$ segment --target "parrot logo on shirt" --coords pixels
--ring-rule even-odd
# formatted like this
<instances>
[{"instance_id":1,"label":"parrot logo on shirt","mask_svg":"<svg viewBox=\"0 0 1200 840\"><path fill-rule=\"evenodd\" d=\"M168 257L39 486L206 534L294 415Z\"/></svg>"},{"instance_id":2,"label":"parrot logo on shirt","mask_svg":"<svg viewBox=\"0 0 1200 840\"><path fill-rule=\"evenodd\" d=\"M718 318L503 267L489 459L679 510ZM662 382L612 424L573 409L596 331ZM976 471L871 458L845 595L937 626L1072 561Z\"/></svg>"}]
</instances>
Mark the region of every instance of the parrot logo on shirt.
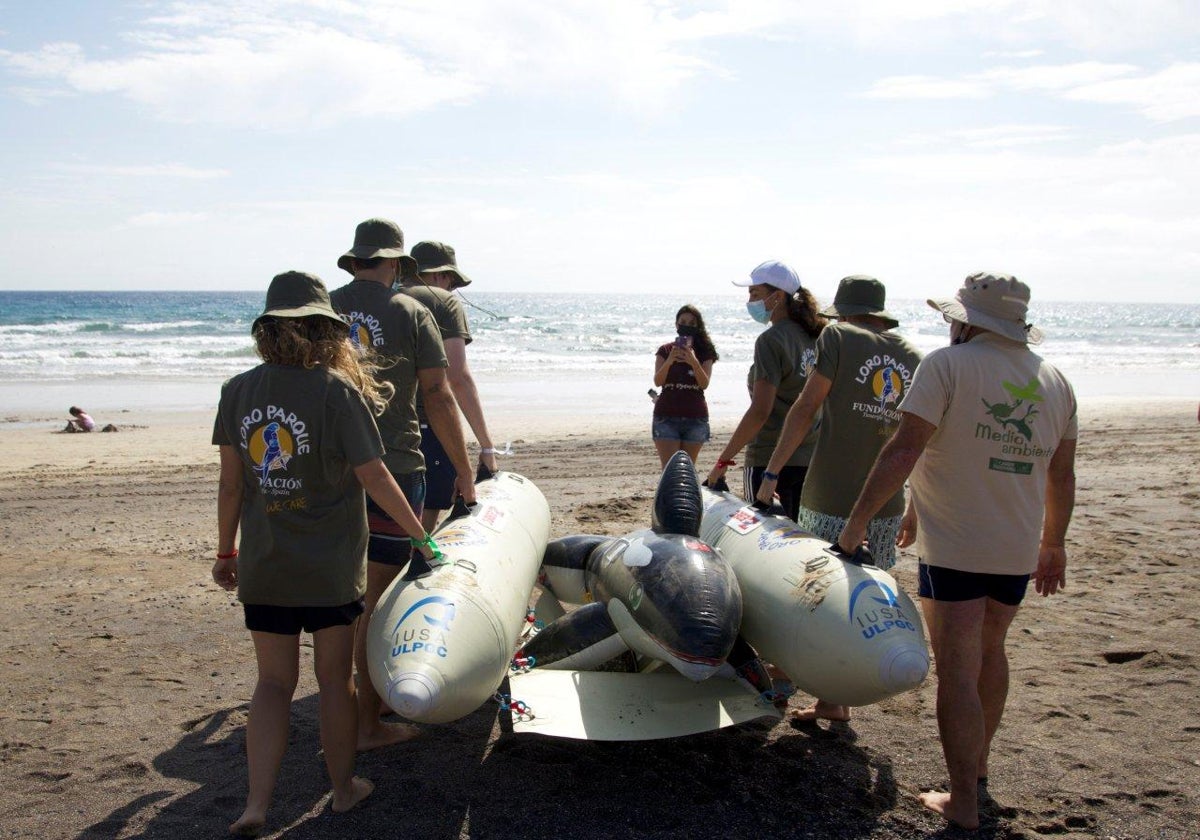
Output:
<instances>
[{"instance_id":1,"label":"parrot logo on shirt","mask_svg":"<svg viewBox=\"0 0 1200 840\"><path fill-rule=\"evenodd\" d=\"M251 455L256 461L255 470L261 483L267 480L272 470L285 469L291 457L292 442L290 437L278 422L270 422L262 428L251 449Z\"/></svg>"},{"instance_id":2,"label":"parrot logo on shirt","mask_svg":"<svg viewBox=\"0 0 1200 840\"><path fill-rule=\"evenodd\" d=\"M986 409L986 413L1002 426L1010 426L1028 441L1032 440L1033 432L1029 424L1038 413L1035 403L1043 401L1043 396L1038 393L1039 383L1035 376L1024 386L1017 385L1006 380L1002 382L1002 386L1012 399L1012 403L1003 402L989 403L981 398ZM1015 416L1017 411L1028 402L1023 414L1019 417Z\"/></svg>"}]
</instances>

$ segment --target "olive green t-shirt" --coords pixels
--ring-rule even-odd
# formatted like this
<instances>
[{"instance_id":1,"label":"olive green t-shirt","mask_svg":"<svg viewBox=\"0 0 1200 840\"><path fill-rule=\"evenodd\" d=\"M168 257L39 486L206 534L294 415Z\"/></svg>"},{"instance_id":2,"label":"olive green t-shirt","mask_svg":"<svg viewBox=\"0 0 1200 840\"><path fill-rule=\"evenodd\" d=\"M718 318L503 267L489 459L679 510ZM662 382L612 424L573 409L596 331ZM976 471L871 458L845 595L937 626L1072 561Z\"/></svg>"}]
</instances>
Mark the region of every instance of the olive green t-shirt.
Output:
<instances>
[{"instance_id":1,"label":"olive green t-shirt","mask_svg":"<svg viewBox=\"0 0 1200 840\"><path fill-rule=\"evenodd\" d=\"M460 337L467 345L473 341L460 296L441 288L422 284L407 284L401 287L400 292L414 298L429 310L438 326L443 340Z\"/></svg>"},{"instance_id":2,"label":"olive green t-shirt","mask_svg":"<svg viewBox=\"0 0 1200 840\"><path fill-rule=\"evenodd\" d=\"M807 376L815 361L815 341L797 322L787 319L772 325L759 336L755 344L753 362L746 381L752 393L755 381L764 380L777 389L769 417L747 448L746 463L752 467L765 467L769 462L788 411L803 389ZM816 438L818 418L814 418L814 427L787 461L787 466L804 466L809 463Z\"/></svg>"},{"instance_id":3,"label":"olive green t-shirt","mask_svg":"<svg viewBox=\"0 0 1200 840\"><path fill-rule=\"evenodd\" d=\"M352 469L381 456L384 450L374 419L357 390L328 370L264 364L228 380L223 386L212 438L213 444L233 446L241 458L243 494L238 562L238 598L244 603L296 607L342 606L365 596L368 533L364 493Z\"/></svg>"},{"instance_id":4,"label":"olive green t-shirt","mask_svg":"<svg viewBox=\"0 0 1200 840\"><path fill-rule=\"evenodd\" d=\"M894 432L900 421L899 402L908 389L920 359L920 352L906 339L891 331L876 332L850 323L841 322L827 326L816 342L816 371L831 381L831 388L823 404L822 423L801 496L801 505L812 511L843 518L848 516L882 447ZM904 500L902 488L879 510L878 517L902 515Z\"/></svg>"},{"instance_id":5,"label":"olive green t-shirt","mask_svg":"<svg viewBox=\"0 0 1200 840\"><path fill-rule=\"evenodd\" d=\"M432 368L447 368L447 362L439 330L429 310L412 298L374 281L356 280L330 293L331 302L337 311L349 317L351 338L357 345L369 347L391 364L379 373L380 378L392 383L396 390L385 412L378 420L379 430L386 450L383 459L390 472L397 474L424 471L424 460L419 450L420 432L416 409L417 371Z\"/></svg>"},{"instance_id":6,"label":"olive green t-shirt","mask_svg":"<svg viewBox=\"0 0 1200 840\"><path fill-rule=\"evenodd\" d=\"M414 298L429 310L437 325L444 343L447 339L462 339L467 345L472 342L469 326L460 297L452 292L437 287L420 284L408 284L401 287L400 292ZM419 422L423 425L428 423L420 393L418 393L416 404Z\"/></svg>"}]
</instances>

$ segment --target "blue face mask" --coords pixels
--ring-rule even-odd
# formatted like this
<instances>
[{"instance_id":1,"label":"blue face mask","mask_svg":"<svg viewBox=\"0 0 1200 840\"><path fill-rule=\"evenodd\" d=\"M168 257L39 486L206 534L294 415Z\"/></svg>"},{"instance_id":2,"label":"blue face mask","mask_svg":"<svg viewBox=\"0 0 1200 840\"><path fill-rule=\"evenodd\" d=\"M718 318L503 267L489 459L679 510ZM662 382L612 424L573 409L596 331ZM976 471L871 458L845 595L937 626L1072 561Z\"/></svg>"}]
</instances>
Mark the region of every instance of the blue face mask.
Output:
<instances>
[{"instance_id":1,"label":"blue face mask","mask_svg":"<svg viewBox=\"0 0 1200 840\"><path fill-rule=\"evenodd\" d=\"M766 306L765 301L761 300L752 300L747 302L746 308L750 316L757 322L761 324L769 323L770 319L770 312Z\"/></svg>"}]
</instances>

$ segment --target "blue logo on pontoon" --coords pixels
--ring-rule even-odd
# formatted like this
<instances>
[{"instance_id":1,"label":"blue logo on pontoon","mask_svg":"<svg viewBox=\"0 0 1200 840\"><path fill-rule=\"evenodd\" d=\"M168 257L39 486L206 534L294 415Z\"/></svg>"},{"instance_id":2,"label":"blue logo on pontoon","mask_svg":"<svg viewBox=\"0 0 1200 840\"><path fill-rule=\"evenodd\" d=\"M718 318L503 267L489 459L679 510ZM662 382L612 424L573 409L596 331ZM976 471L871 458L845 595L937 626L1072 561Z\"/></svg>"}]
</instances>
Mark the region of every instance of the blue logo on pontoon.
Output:
<instances>
[{"instance_id":1,"label":"blue logo on pontoon","mask_svg":"<svg viewBox=\"0 0 1200 840\"><path fill-rule=\"evenodd\" d=\"M448 650L446 634L456 614L456 604L448 598L432 596L420 600L411 606L396 623L392 631L392 645L391 656L396 657L408 654L416 654L435 655L441 658L448 657ZM419 610L423 610L424 625L400 630L406 619ZM430 614L431 607L434 613Z\"/></svg>"},{"instance_id":2,"label":"blue logo on pontoon","mask_svg":"<svg viewBox=\"0 0 1200 840\"><path fill-rule=\"evenodd\" d=\"M443 608L440 617L433 616L426 612L423 616L424 620L430 627L445 631L449 630L450 623L455 617L456 607L455 603L449 599L438 596L431 596L418 601L410 607L396 623L392 631L394 635L407 618L417 610L430 605L439 605Z\"/></svg>"},{"instance_id":3,"label":"blue logo on pontoon","mask_svg":"<svg viewBox=\"0 0 1200 840\"><path fill-rule=\"evenodd\" d=\"M849 600L849 611L848 620L853 622L856 602L865 589L876 587L883 593L884 597L874 596L870 599L884 607L899 607L897 595L887 586L873 578L862 582L853 590Z\"/></svg>"},{"instance_id":4,"label":"blue logo on pontoon","mask_svg":"<svg viewBox=\"0 0 1200 840\"><path fill-rule=\"evenodd\" d=\"M849 621L858 625L864 639L869 639L892 630L904 630L918 633L918 628L913 619L906 615L898 600L896 593L886 585L876 580L872 579L860 583L853 591L850 598ZM871 594L869 598L875 605L865 605L857 614L855 608L860 595L874 586L883 595Z\"/></svg>"}]
</instances>

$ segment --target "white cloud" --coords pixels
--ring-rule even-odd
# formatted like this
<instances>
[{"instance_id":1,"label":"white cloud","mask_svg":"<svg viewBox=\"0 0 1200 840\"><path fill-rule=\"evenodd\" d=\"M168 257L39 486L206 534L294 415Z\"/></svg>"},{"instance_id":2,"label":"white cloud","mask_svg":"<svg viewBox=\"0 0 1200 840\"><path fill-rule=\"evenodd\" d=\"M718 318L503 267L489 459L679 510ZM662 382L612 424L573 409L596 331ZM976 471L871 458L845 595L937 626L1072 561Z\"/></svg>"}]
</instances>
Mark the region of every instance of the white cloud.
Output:
<instances>
[{"instance_id":1,"label":"white cloud","mask_svg":"<svg viewBox=\"0 0 1200 840\"><path fill-rule=\"evenodd\" d=\"M868 98L904 100L943 100L988 98L1006 92L1040 92L1062 99L1131 106L1148 118L1160 122L1176 121L1200 115L1200 63L1178 63L1151 74L1134 65L1083 62L1070 64L1023 67L999 67L954 78L930 76L894 76L878 80L863 95Z\"/></svg>"},{"instance_id":2,"label":"white cloud","mask_svg":"<svg viewBox=\"0 0 1200 840\"><path fill-rule=\"evenodd\" d=\"M907 135L897 139L896 144L901 147L944 147L949 143L958 144L973 149L999 149L1040 144L1062 142L1072 138L1072 128L1064 125L1042 124L1002 124L975 128L956 129L937 134L929 133Z\"/></svg>"},{"instance_id":3,"label":"white cloud","mask_svg":"<svg viewBox=\"0 0 1200 840\"><path fill-rule=\"evenodd\" d=\"M1101 103L1131 105L1151 120L1167 122L1200 116L1200 63L1179 63L1146 77L1101 81L1075 88L1066 92L1066 98Z\"/></svg>"},{"instance_id":4,"label":"white cloud","mask_svg":"<svg viewBox=\"0 0 1200 840\"><path fill-rule=\"evenodd\" d=\"M164 227L185 225L203 221L209 218L208 213L188 212L148 211L131 217L126 221L127 225L134 227Z\"/></svg>"},{"instance_id":5,"label":"white cloud","mask_svg":"<svg viewBox=\"0 0 1200 840\"><path fill-rule=\"evenodd\" d=\"M1068 90L1076 87L1130 75L1138 71L1138 67L1126 64L1110 64L1092 61L1057 65L1039 65L1024 67L998 67L967 77L978 82L1016 91L1039 90L1054 92Z\"/></svg>"},{"instance_id":6,"label":"white cloud","mask_svg":"<svg viewBox=\"0 0 1200 840\"><path fill-rule=\"evenodd\" d=\"M146 17L121 37L133 50L109 58L109 44L50 43L26 51L0 51L0 62L17 75L42 82L13 90L28 103L65 91L122 96L169 122L294 129L333 125L369 116L404 117L447 103L469 102L494 91L536 96L606 97L632 111L654 113L666 107L679 87L698 77L730 77L738 70L721 62L718 43L735 37L866 43L892 54L908 54L969 39L996 54L1029 58L1054 42L1078 48L1127 50L1149 38L1189 44L1200 32L1200 19L1183 0L1145 0L1137 4L1103 4L1082 0L857 0L832 5L765 0L667 4L658 0L559 0L556 4L515 0L390 0L211 0L207 2L160 2L146 2ZM880 81L868 95L887 99L982 98L1001 85L1013 89L1087 84L1112 77L1066 79L1062 71L1023 67L1005 79L898 76ZM1123 101L1120 89L1095 93ZM1057 80L1038 79L1038 72L1059 72ZM1178 110L1158 105L1155 113Z\"/></svg>"},{"instance_id":7,"label":"white cloud","mask_svg":"<svg viewBox=\"0 0 1200 840\"><path fill-rule=\"evenodd\" d=\"M225 169L212 169L198 168L176 163L137 165L100 165L65 163L50 165L51 169L74 174L93 176L123 178L171 178L193 180L208 180L228 177L231 173Z\"/></svg>"},{"instance_id":8,"label":"white cloud","mask_svg":"<svg viewBox=\"0 0 1200 840\"><path fill-rule=\"evenodd\" d=\"M910 100L915 99L980 99L992 96L992 91L986 84L968 79L948 79L922 75L891 76L877 81L864 95L869 98Z\"/></svg>"},{"instance_id":9,"label":"white cloud","mask_svg":"<svg viewBox=\"0 0 1200 840\"><path fill-rule=\"evenodd\" d=\"M248 3L177 4L125 36L134 47L132 54L110 59L93 59L79 43L52 43L30 52L0 52L0 60L17 74L81 93L121 95L172 122L294 128L379 116L403 117L442 104L469 101L487 90L600 94L631 108L652 110L663 105L667 93L698 73L723 73L702 56L673 45L696 38L695 29L672 11L651 2L528 4L516 2L427 3L294 2L262 0ZM36 88L24 92L27 101L36 99ZM714 29L728 32L732 18Z\"/></svg>"}]
</instances>

